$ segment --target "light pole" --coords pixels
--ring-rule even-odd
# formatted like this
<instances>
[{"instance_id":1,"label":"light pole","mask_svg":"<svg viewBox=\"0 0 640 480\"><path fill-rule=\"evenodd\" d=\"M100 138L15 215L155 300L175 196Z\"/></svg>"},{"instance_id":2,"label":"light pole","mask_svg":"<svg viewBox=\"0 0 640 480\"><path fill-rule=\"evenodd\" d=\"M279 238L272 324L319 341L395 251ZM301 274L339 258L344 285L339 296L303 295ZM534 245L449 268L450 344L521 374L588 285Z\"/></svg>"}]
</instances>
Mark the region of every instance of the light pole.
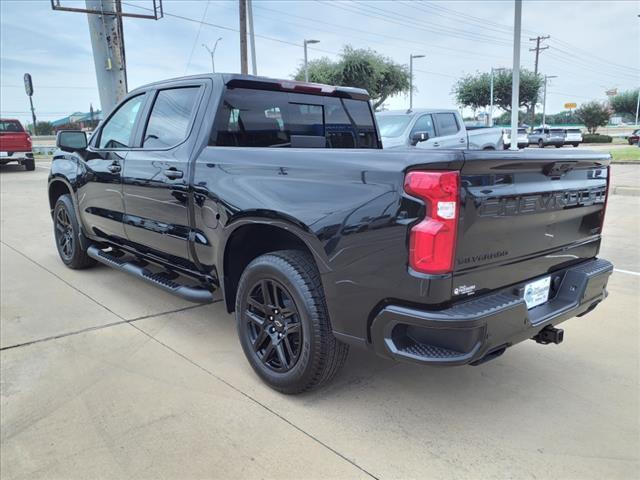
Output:
<instances>
[{"instance_id":1,"label":"light pole","mask_svg":"<svg viewBox=\"0 0 640 480\"><path fill-rule=\"evenodd\" d=\"M305 82L309 82L308 73L308 60L307 45L310 44L316 44L320 42L319 40L315 40L311 39L309 40L305 39L304 42L304 64Z\"/></svg>"},{"instance_id":2,"label":"light pole","mask_svg":"<svg viewBox=\"0 0 640 480\"><path fill-rule=\"evenodd\" d=\"M636 109L635 122L636 127L638 124L638 119L640 108L640 87L638 90L637 101ZM639 144L640 147L640 142L638 142Z\"/></svg>"},{"instance_id":3,"label":"light pole","mask_svg":"<svg viewBox=\"0 0 640 480\"><path fill-rule=\"evenodd\" d=\"M212 66L212 72L215 73L215 66L214 57L218 42L223 39L221 38L223 37L219 37L214 44L213 50L212 48L211 50L206 44L202 44L203 47L206 48L209 53L210 53Z\"/></svg>"},{"instance_id":4,"label":"light pole","mask_svg":"<svg viewBox=\"0 0 640 480\"><path fill-rule=\"evenodd\" d=\"M522 0L515 0L514 11L514 29L513 52L512 81L511 123L511 135L510 150L515 151L519 151L517 142L519 113L519 92L520 70L520 54L521 26Z\"/></svg>"},{"instance_id":5,"label":"light pole","mask_svg":"<svg viewBox=\"0 0 640 480\"><path fill-rule=\"evenodd\" d=\"M410 105L409 110L411 110L413 105L413 61L414 59L423 58L426 56L421 54L415 55L411 54L410 57Z\"/></svg>"},{"instance_id":6,"label":"light pole","mask_svg":"<svg viewBox=\"0 0 640 480\"><path fill-rule=\"evenodd\" d=\"M490 105L489 122L489 126L493 128L493 122L494 102L494 72L501 72L505 70L505 68L496 68L492 67L490 77Z\"/></svg>"},{"instance_id":7,"label":"light pole","mask_svg":"<svg viewBox=\"0 0 640 480\"><path fill-rule=\"evenodd\" d=\"M558 76L551 76L545 75L544 85L543 104L543 111L542 126L544 129L546 122L546 105L547 87L547 83L548 79L558 78L556 77Z\"/></svg>"}]
</instances>

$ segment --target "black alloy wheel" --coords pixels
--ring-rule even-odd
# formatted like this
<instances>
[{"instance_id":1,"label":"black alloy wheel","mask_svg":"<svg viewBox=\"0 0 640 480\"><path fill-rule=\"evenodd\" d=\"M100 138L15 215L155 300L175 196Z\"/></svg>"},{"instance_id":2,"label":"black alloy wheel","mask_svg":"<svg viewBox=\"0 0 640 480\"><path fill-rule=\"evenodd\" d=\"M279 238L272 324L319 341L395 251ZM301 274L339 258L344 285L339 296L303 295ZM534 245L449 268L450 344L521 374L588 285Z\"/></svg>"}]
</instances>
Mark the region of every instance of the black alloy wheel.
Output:
<instances>
[{"instance_id":1,"label":"black alloy wheel","mask_svg":"<svg viewBox=\"0 0 640 480\"><path fill-rule=\"evenodd\" d=\"M64 261L68 262L72 260L74 251L74 243L75 243L72 223L66 208L58 208L56 211L54 220L55 230L55 235L59 253Z\"/></svg>"},{"instance_id":2,"label":"black alloy wheel","mask_svg":"<svg viewBox=\"0 0 640 480\"><path fill-rule=\"evenodd\" d=\"M275 372L283 373L292 369L298 361L302 348L302 325L299 312L291 295L283 285L273 279L262 279L251 288L243 314L248 327L245 331L254 353L263 364Z\"/></svg>"}]
</instances>

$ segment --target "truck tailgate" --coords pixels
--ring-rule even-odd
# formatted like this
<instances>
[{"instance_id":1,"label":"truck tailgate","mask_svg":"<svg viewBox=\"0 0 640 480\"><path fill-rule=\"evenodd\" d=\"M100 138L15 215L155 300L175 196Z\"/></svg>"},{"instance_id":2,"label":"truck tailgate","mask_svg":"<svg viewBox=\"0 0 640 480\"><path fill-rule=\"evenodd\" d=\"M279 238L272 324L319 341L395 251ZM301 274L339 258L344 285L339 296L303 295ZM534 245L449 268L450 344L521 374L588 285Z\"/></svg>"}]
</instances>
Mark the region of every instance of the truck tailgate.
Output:
<instances>
[{"instance_id":1,"label":"truck tailgate","mask_svg":"<svg viewBox=\"0 0 640 480\"><path fill-rule=\"evenodd\" d=\"M609 155L586 152L465 152L465 163L461 171L461 202L453 281L453 296L464 296L502 287L551 272L593 257L598 253L607 192Z\"/></svg>"}]
</instances>

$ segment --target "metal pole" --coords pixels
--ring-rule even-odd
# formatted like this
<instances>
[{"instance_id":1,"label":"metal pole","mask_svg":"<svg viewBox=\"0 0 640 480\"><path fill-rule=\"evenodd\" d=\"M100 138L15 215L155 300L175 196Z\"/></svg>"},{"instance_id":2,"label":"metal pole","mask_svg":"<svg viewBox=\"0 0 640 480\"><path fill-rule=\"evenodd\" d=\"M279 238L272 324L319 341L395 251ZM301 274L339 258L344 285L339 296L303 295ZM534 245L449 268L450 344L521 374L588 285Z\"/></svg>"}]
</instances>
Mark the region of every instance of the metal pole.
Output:
<instances>
[{"instance_id":1,"label":"metal pole","mask_svg":"<svg viewBox=\"0 0 640 480\"><path fill-rule=\"evenodd\" d=\"M102 110L106 116L127 93L126 75L123 55L121 31L118 25L117 16L113 14L116 10L115 0L86 0L87 9L100 11L106 14L87 14L100 100Z\"/></svg>"},{"instance_id":2,"label":"metal pole","mask_svg":"<svg viewBox=\"0 0 640 480\"><path fill-rule=\"evenodd\" d=\"M638 94L636 110L635 120L635 124L637 127L638 123L638 119L640 107L640 87L638 90ZM639 144L640 146L640 142L638 142Z\"/></svg>"},{"instance_id":3,"label":"metal pole","mask_svg":"<svg viewBox=\"0 0 640 480\"><path fill-rule=\"evenodd\" d=\"M542 128L545 128L546 120L546 104L547 86L548 76L546 75L545 74L544 83L543 105Z\"/></svg>"},{"instance_id":4,"label":"metal pole","mask_svg":"<svg viewBox=\"0 0 640 480\"><path fill-rule=\"evenodd\" d=\"M247 31L246 4L246 0L239 0L239 15L240 29L239 27L240 35L240 49L241 71L242 74L248 74L247 41Z\"/></svg>"},{"instance_id":5,"label":"metal pole","mask_svg":"<svg viewBox=\"0 0 640 480\"><path fill-rule=\"evenodd\" d=\"M32 96L29 96L31 112L32 114L33 127L33 131L32 133L35 137L36 133L36 119L35 110L33 105Z\"/></svg>"},{"instance_id":6,"label":"metal pole","mask_svg":"<svg viewBox=\"0 0 640 480\"><path fill-rule=\"evenodd\" d=\"M412 98L413 100L413 56L411 53L410 58L410 105L409 110L412 110L413 103Z\"/></svg>"},{"instance_id":7,"label":"metal pole","mask_svg":"<svg viewBox=\"0 0 640 480\"><path fill-rule=\"evenodd\" d=\"M489 122L489 126L493 128L493 122L494 100L494 69L492 66L491 70L490 79L490 103Z\"/></svg>"},{"instance_id":8,"label":"metal pole","mask_svg":"<svg viewBox=\"0 0 640 480\"><path fill-rule=\"evenodd\" d=\"M510 150L518 151L517 135L518 125L519 101L519 84L520 62L521 19L522 5L522 0L515 0L514 17L514 29L513 52L512 83L511 122L511 135Z\"/></svg>"},{"instance_id":9,"label":"metal pole","mask_svg":"<svg viewBox=\"0 0 640 480\"><path fill-rule=\"evenodd\" d=\"M308 57L307 46L307 42L308 41L304 40L304 68L305 78L305 82L309 82L308 73Z\"/></svg>"},{"instance_id":10,"label":"metal pole","mask_svg":"<svg viewBox=\"0 0 640 480\"><path fill-rule=\"evenodd\" d=\"M252 74L257 76L257 65L255 45L255 40L253 19L252 6L252 0L247 0L248 19L250 44L252 64Z\"/></svg>"}]
</instances>

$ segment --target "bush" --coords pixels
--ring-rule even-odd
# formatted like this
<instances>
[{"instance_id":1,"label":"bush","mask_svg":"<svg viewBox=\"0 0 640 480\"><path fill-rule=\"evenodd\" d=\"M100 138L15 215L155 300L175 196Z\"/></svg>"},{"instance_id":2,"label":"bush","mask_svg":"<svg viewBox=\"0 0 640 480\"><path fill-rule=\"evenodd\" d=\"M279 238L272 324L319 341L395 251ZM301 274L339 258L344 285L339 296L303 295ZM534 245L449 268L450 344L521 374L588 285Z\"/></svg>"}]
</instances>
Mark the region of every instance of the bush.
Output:
<instances>
[{"instance_id":1,"label":"bush","mask_svg":"<svg viewBox=\"0 0 640 480\"><path fill-rule=\"evenodd\" d=\"M612 141L612 137L608 135L594 134L587 134L583 135L583 143L611 143Z\"/></svg>"}]
</instances>

